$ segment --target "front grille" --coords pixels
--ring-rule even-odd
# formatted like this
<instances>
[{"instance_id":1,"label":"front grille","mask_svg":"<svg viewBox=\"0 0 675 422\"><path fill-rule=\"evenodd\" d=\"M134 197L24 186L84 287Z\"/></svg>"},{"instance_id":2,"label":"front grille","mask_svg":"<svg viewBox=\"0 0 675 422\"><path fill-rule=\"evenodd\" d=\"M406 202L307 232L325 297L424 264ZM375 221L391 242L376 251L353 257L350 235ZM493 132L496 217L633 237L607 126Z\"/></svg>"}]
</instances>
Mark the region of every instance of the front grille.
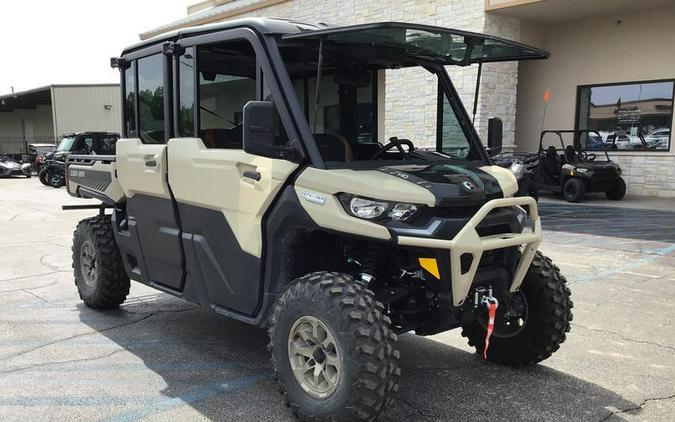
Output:
<instances>
[{"instance_id":1,"label":"front grille","mask_svg":"<svg viewBox=\"0 0 675 422\"><path fill-rule=\"evenodd\" d=\"M481 259L479 264L479 268L483 267L487 267L500 265L504 265L506 248L491 250L486 251L482 254Z\"/></svg>"},{"instance_id":2,"label":"front grille","mask_svg":"<svg viewBox=\"0 0 675 422\"><path fill-rule=\"evenodd\" d=\"M445 219L458 218L469 218L473 216L477 212L480 207L470 206L456 207L458 206L450 206L448 207L438 207L434 208L436 217Z\"/></svg>"},{"instance_id":3,"label":"front grille","mask_svg":"<svg viewBox=\"0 0 675 422\"><path fill-rule=\"evenodd\" d=\"M479 225L476 230L480 237L490 236L495 235L506 233L511 233L511 226L507 223L501 223L503 224L485 225L486 226Z\"/></svg>"}]
</instances>

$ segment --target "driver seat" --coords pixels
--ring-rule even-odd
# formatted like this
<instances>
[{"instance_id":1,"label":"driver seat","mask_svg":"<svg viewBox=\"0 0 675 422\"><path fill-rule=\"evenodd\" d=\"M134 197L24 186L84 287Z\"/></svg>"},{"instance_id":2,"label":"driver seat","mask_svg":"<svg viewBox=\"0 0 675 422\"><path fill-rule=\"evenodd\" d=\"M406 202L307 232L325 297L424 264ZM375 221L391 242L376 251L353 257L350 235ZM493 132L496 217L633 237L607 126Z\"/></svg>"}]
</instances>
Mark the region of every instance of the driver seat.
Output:
<instances>
[{"instance_id":1,"label":"driver seat","mask_svg":"<svg viewBox=\"0 0 675 422\"><path fill-rule=\"evenodd\" d=\"M352 161L354 156L351 144L343 136L327 133L315 133L313 136L322 157L324 161L332 161L345 162Z\"/></svg>"},{"instance_id":2,"label":"driver seat","mask_svg":"<svg viewBox=\"0 0 675 422\"><path fill-rule=\"evenodd\" d=\"M565 152L564 150L565 158L566 162L571 163L578 161L580 158L575 149L572 145L569 145L565 147Z\"/></svg>"},{"instance_id":3,"label":"driver seat","mask_svg":"<svg viewBox=\"0 0 675 422\"><path fill-rule=\"evenodd\" d=\"M549 146L546 151L546 154L544 158L544 168L547 174L551 177L555 178L559 177L560 172L561 168L558 155L556 150L554 146Z\"/></svg>"}]
</instances>

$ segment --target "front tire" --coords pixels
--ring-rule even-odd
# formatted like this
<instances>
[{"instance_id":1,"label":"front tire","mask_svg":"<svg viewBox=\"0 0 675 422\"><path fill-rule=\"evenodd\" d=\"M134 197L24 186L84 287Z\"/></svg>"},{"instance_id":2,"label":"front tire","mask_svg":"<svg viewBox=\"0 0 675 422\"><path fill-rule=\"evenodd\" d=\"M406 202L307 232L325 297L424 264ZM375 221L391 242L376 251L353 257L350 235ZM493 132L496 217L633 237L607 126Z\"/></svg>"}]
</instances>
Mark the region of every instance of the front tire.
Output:
<instances>
[{"instance_id":1,"label":"front tire","mask_svg":"<svg viewBox=\"0 0 675 422\"><path fill-rule=\"evenodd\" d=\"M46 167L44 167L39 171L38 176L38 177L41 183L46 186L49 186L49 184L47 180L48 172L48 168Z\"/></svg>"},{"instance_id":2,"label":"front tire","mask_svg":"<svg viewBox=\"0 0 675 422\"><path fill-rule=\"evenodd\" d=\"M75 283L80 297L87 306L94 309L105 309L116 308L125 301L130 289L130 280L124 268L120 254L114 238L111 217L107 215L93 217L80 221L74 233L72 252Z\"/></svg>"},{"instance_id":3,"label":"front tire","mask_svg":"<svg viewBox=\"0 0 675 422\"><path fill-rule=\"evenodd\" d=\"M389 318L383 314L383 305L374 299L374 293L366 288L366 284L347 275L333 272L316 272L296 279L277 300L273 308L269 326L270 346L275 377L279 383L281 392L297 418L303 421L368 421L376 419L392 399L400 372L397 363L399 353L395 346L397 336L391 331Z\"/></svg>"},{"instance_id":4,"label":"front tire","mask_svg":"<svg viewBox=\"0 0 675 422\"><path fill-rule=\"evenodd\" d=\"M537 252L521 286L521 290L525 299L527 308L527 318L521 330L514 335L500 337L495 332L491 338L488 353L488 360L505 365L518 366L535 364L550 357L566 339L566 333L570 331L573 304L570 291L566 284L566 280L549 258ZM477 320L462 328L462 336L467 337L469 345L475 347L477 352L482 354L486 332L484 325Z\"/></svg>"},{"instance_id":5,"label":"front tire","mask_svg":"<svg viewBox=\"0 0 675 422\"><path fill-rule=\"evenodd\" d=\"M50 169L47 173L46 179L49 186L55 188L59 188L65 185L65 179L64 174L61 174L61 171L57 169Z\"/></svg>"},{"instance_id":6,"label":"front tire","mask_svg":"<svg viewBox=\"0 0 675 422\"><path fill-rule=\"evenodd\" d=\"M586 189L584 182L580 179L576 177L573 177L564 182L563 189L563 195L565 199L569 202L577 203L581 201L585 193Z\"/></svg>"},{"instance_id":7,"label":"front tire","mask_svg":"<svg viewBox=\"0 0 675 422\"><path fill-rule=\"evenodd\" d=\"M626 185L624 179L621 177L619 177L614 184L611 189L605 192L608 199L617 201L622 199L626 193Z\"/></svg>"}]
</instances>

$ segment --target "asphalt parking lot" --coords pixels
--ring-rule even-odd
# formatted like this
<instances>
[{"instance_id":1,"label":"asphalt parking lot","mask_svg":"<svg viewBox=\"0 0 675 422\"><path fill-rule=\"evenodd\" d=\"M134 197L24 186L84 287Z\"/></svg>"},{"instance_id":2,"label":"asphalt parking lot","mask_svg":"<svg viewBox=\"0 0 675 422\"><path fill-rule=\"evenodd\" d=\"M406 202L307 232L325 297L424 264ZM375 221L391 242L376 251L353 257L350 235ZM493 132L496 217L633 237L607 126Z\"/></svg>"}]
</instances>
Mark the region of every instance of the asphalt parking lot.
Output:
<instances>
[{"instance_id":1,"label":"asphalt parking lot","mask_svg":"<svg viewBox=\"0 0 675 422\"><path fill-rule=\"evenodd\" d=\"M78 220L93 214L89 211L60 211L62 203L81 203L60 190L44 187L35 179L0 179L0 420L101 420L105 421L166 420L280 421L292 420L271 379L265 332L218 316L212 312L132 282L129 300L117 311L93 312L80 302L72 279L70 249L72 232ZM494 420L572 420L585 421L630 420L671 421L675 418L675 294L675 212L576 205L547 201L541 207L546 235L541 249L555 260L569 281L575 304L572 330L559 352L540 365L518 370L481 362L456 331L427 338L407 334L400 337L402 377L398 396L382 419L387 421Z\"/></svg>"}]
</instances>

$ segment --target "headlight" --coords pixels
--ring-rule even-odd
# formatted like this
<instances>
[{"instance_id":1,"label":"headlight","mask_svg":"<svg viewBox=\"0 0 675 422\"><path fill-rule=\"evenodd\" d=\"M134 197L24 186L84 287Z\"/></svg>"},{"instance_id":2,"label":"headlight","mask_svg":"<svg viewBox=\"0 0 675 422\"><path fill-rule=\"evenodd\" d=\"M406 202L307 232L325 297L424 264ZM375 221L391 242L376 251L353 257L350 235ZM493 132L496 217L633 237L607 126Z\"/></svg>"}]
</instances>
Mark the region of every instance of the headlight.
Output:
<instances>
[{"instance_id":1,"label":"headlight","mask_svg":"<svg viewBox=\"0 0 675 422\"><path fill-rule=\"evenodd\" d=\"M417 205L408 203L394 203L373 199L358 197L346 194L341 194L337 196L345 209L352 215L359 218L371 220L379 218L384 218L388 217L397 221L409 221L416 213L420 209Z\"/></svg>"},{"instance_id":2,"label":"headlight","mask_svg":"<svg viewBox=\"0 0 675 422\"><path fill-rule=\"evenodd\" d=\"M417 210L417 206L413 204L403 203L397 203L391 210L388 215L395 220L407 221Z\"/></svg>"},{"instance_id":3,"label":"headlight","mask_svg":"<svg viewBox=\"0 0 675 422\"><path fill-rule=\"evenodd\" d=\"M389 207L389 203L355 197L350 200L349 207L351 212L354 216L365 219L372 219L380 217Z\"/></svg>"},{"instance_id":4,"label":"headlight","mask_svg":"<svg viewBox=\"0 0 675 422\"><path fill-rule=\"evenodd\" d=\"M514 161L510 167L511 172L513 173L517 180L521 179L525 171L525 167L523 163L519 161Z\"/></svg>"},{"instance_id":5,"label":"headlight","mask_svg":"<svg viewBox=\"0 0 675 422\"><path fill-rule=\"evenodd\" d=\"M575 168L575 172L576 171L579 173L583 174L589 171L589 169L585 168Z\"/></svg>"}]
</instances>

